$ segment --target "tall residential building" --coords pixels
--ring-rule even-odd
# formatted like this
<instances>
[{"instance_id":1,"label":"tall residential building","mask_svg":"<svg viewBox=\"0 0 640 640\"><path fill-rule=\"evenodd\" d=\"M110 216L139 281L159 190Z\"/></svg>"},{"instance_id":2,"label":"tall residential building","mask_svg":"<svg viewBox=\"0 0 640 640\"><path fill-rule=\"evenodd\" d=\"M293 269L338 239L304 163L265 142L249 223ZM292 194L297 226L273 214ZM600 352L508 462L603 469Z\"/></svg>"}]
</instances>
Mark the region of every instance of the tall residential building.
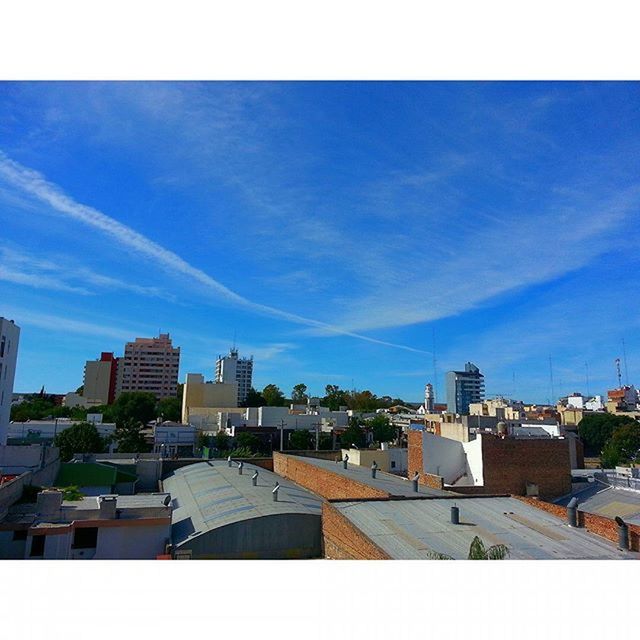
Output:
<instances>
[{"instance_id":1,"label":"tall residential building","mask_svg":"<svg viewBox=\"0 0 640 640\"><path fill-rule=\"evenodd\" d=\"M117 373L118 363L119 359L114 357L113 352L102 352L99 360L87 361L85 366L84 379L83 383L84 387L82 397L88 400L99 400L101 404L113 404L116 394Z\"/></svg>"},{"instance_id":2,"label":"tall residential building","mask_svg":"<svg viewBox=\"0 0 640 640\"><path fill-rule=\"evenodd\" d=\"M469 415L469 404L480 402L484 399L484 376L480 372L477 366L470 362L466 362L464 371L447 371L446 380L447 406L449 412L464 415Z\"/></svg>"},{"instance_id":3,"label":"tall residential building","mask_svg":"<svg viewBox=\"0 0 640 640\"><path fill-rule=\"evenodd\" d=\"M253 360L253 355L249 358L239 358L237 349L231 348L228 356L217 356L215 377L216 382L231 383L236 382L238 385L238 405L244 403L252 386Z\"/></svg>"},{"instance_id":4,"label":"tall residential building","mask_svg":"<svg viewBox=\"0 0 640 640\"><path fill-rule=\"evenodd\" d=\"M119 359L117 370L116 397L125 392L151 392L159 399L177 396L177 387L180 352L180 347L173 348L169 334L161 334L156 338L138 338L133 342L126 343L123 357Z\"/></svg>"},{"instance_id":5,"label":"tall residential building","mask_svg":"<svg viewBox=\"0 0 640 640\"><path fill-rule=\"evenodd\" d=\"M0 317L0 445L5 445L7 440L7 436L13 393L13 388L15 375L20 329L13 321Z\"/></svg>"}]
</instances>

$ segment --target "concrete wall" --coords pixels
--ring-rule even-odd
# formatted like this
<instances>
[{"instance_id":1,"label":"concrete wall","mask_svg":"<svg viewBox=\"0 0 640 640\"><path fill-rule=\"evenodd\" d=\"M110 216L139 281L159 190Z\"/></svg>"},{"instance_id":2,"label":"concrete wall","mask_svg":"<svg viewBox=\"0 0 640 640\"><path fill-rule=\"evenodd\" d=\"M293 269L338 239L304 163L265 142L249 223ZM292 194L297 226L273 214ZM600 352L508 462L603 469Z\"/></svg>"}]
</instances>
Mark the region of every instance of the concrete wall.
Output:
<instances>
[{"instance_id":1,"label":"concrete wall","mask_svg":"<svg viewBox=\"0 0 640 640\"><path fill-rule=\"evenodd\" d=\"M462 443L454 440L437 436L427 432L422 432L423 460L423 466L422 471L431 474L442 476L447 484L452 483L465 472L467 468L465 452Z\"/></svg>"},{"instance_id":2,"label":"concrete wall","mask_svg":"<svg viewBox=\"0 0 640 640\"><path fill-rule=\"evenodd\" d=\"M237 407L238 386L236 382L227 383L205 382L203 374L187 374L183 390L182 423L188 423L190 419L190 414L194 408L216 408L220 407L227 408Z\"/></svg>"},{"instance_id":3,"label":"concrete wall","mask_svg":"<svg viewBox=\"0 0 640 640\"><path fill-rule=\"evenodd\" d=\"M321 519L320 515L295 513L264 516L242 521L214 529L204 534L187 541L178 547L179 550L192 550L193 559L290 559L319 558L322 554L322 546Z\"/></svg>"},{"instance_id":4,"label":"concrete wall","mask_svg":"<svg viewBox=\"0 0 640 640\"><path fill-rule=\"evenodd\" d=\"M10 415L16 366L20 332L20 328L11 321L0 316L0 445L5 445L7 440L7 432L10 419Z\"/></svg>"},{"instance_id":5,"label":"concrete wall","mask_svg":"<svg viewBox=\"0 0 640 640\"><path fill-rule=\"evenodd\" d=\"M450 423L442 422L439 427L439 434L443 437L462 442L469 442L469 431L467 427L461 423Z\"/></svg>"},{"instance_id":6,"label":"concrete wall","mask_svg":"<svg viewBox=\"0 0 640 640\"><path fill-rule=\"evenodd\" d=\"M378 449L341 449L341 456L343 459L345 454L348 454L350 463L365 467L370 468L374 459L380 471L395 473L406 472L407 468L407 449L394 448L384 450ZM395 464L392 468L392 460ZM329 459L335 459L335 453L334 457Z\"/></svg>"},{"instance_id":7,"label":"concrete wall","mask_svg":"<svg viewBox=\"0 0 640 640\"><path fill-rule=\"evenodd\" d=\"M484 485L483 460L481 438L478 438L474 440L463 444L463 447L466 457L467 470L466 468L468 483L474 485Z\"/></svg>"}]
</instances>

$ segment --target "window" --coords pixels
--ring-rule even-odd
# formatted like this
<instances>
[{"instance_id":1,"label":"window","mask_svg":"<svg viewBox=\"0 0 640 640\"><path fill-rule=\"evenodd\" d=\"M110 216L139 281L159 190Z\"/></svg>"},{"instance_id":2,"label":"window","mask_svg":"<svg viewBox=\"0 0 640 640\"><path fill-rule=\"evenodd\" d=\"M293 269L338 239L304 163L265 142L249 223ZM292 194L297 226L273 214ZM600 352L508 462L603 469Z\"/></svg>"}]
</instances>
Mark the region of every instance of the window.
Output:
<instances>
[{"instance_id":1,"label":"window","mask_svg":"<svg viewBox=\"0 0 640 640\"><path fill-rule=\"evenodd\" d=\"M74 530L73 549L91 549L96 548L97 544L98 527L90 527L88 528L78 528Z\"/></svg>"},{"instance_id":2,"label":"window","mask_svg":"<svg viewBox=\"0 0 640 640\"><path fill-rule=\"evenodd\" d=\"M2 336L0 340L0 357L4 357L5 349L6 337L4 336Z\"/></svg>"},{"instance_id":3,"label":"window","mask_svg":"<svg viewBox=\"0 0 640 640\"><path fill-rule=\"evenodd\" d=\"M395 468L396 466L396 465L395 461L391 461L391 468Z\"/></svg>"},{"instance_id":4,"label":"window","mask_svg":"<svg viewBox=\"0 0 640 640\"><path fill-rule=\"evenodd\" d=\"M26 541L27 537L27 530L25 529L23 530L15 530L13 533L13 541ZM44 539L44 536L41 537Z\"/></svg>"},{"instance_id":5,"label":"window","mask_svg":"<svg viewBox=\"0 0 640 640\"><path fill-rule=\"evenodd\" d=\"M44 550L46 535L37 535L32 538L32 542L30 554L30 557L42 557L44 554Z\"/></svg>"}]
</instances>

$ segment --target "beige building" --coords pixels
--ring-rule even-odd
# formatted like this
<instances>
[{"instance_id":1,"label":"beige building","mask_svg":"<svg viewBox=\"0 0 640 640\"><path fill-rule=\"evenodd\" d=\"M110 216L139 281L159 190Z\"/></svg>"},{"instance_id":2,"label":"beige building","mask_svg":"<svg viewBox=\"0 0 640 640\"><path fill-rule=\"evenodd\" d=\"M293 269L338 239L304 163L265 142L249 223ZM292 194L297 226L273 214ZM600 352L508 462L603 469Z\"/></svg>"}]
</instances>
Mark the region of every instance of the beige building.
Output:
<instances>
[{"instance_id":1,"label":"beige building","mask_svg":"<svg viewBox=\"0 0 640 640\"><path fill-rule=\"evenodd\" d=\"M235 381L230 383L212 382L205 382L203 374L187 374L183 390L182 422L186 424L190 422L190 417L199 416L207 416L212 419L219 412L238 407L238 385Z\"/></svg>"},{"instance_id":2,"label":"beige building","mask_svg":"<svg viewBox=\"0 0 640 640\"><path fill-rule=\"evenodd\" d=\"M478 416L495 417L501 420L508 420L515 421L523 419L525 415L522 403L514 402L501 397L493 399L488 399L481 402L474 403L470 403L469 408L469 414Z\"/></svg>"},{"instance_id":3,"label":"beige building","mask_svg":"<svg viewBox=\"0 0 640 640\"><path fill-rule=\"evenodd\" d=\"M369 468L375 462L379 471L389 473L406 473L407 469L408 455L408 448L388 447L385 446L381 449L342 449L342 459L347 454L349 463Z\"/></svg>"},{"instance_id":4,"label":"beige building","mask_svg":"<svg viewBox=\"0 0 640 640\"><path fill-rule=\"evenodd\" d=\"M169 334L161 334L156 338L138 338L133 342L128 342L125 346L124 357L119 360L117 371L117 386L116 397L125 392L151 392L159 399L177 396L177 387L180 351L179 347L173 348Z\"/></svg>"}]
</instances>

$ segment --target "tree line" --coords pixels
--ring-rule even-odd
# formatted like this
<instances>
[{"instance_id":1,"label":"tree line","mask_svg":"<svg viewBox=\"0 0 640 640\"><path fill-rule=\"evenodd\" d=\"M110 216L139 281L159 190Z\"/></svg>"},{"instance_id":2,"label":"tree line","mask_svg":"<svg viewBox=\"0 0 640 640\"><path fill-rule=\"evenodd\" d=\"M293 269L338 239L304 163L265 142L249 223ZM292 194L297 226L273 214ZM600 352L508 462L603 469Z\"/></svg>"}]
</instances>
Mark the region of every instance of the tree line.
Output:
<instances>
[{"instance_id":1,"label":"tree line","mask_svg":"<svg viewBox=\"0 0 640 640\"><path fill-rule=\"evenodd\" d=\"M612 468L618 465L637 463L640 456L640 423L628 416L610 414L606 413L593 413L585 416L578 425L578 432L583 441L586 455L599 456L603 468Z\"/></svg>"}]
</instances>

